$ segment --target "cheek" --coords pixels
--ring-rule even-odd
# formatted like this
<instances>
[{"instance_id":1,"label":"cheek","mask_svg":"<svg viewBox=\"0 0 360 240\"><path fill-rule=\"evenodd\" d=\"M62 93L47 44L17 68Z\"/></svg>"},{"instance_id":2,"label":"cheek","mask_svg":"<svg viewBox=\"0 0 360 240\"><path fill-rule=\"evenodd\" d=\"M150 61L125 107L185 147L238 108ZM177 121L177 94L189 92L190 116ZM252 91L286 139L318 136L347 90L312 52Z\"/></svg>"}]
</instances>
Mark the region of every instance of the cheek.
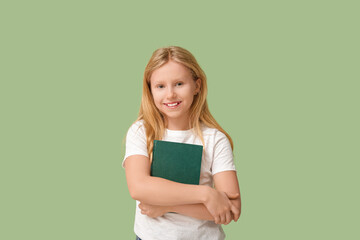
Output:
<instances>
[{"instance_id":1,"label":"cheek","mask_svg":"<svg viewBox=\"0 0 360 240\"><path fill-rule=\"evenodd\" d=\"M194 101L194 97L195 97L193 94L193 92L190 92L188 96L189 105L192 105Z\"/></svg>"},{"instance_id":2,"label":"cheek","mask_svg":"<svg viewBox=\"0 0 360 240\"><path fill-rule=\"evenodd\" d=\"M194 94L194 89L192 88L188 88L185 95L187 99L192 100L193 100L194 96L193 92Z\"/></svg>"},{"instance_id":3,"label":"cheek","mask_svg":"<svg viewBox=\"0 0 360 240\"><path fill-rule=\"evenodd\" d=\"M153 94L152 97L153 95L153 99L156 106L159 106L161 103L161 96L158 94Z\"/></svg>"}]
</instances>

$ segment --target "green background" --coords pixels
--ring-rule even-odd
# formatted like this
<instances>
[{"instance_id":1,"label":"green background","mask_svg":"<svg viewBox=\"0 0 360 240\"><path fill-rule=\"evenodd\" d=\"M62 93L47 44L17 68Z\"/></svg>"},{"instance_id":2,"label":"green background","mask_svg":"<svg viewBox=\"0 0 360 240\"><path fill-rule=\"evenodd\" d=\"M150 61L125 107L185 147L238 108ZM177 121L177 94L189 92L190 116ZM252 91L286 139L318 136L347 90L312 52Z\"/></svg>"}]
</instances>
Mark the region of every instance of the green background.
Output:
<instances>
[{"instance_id":1,"label":"green background","mask_svg":"<svg viewBox=\"0 0 360 240\"><path fill-rule=\"evenodd\" d=\"M124 139L127 129L136 118L139 109L143 71L153 51L161 46L178 45L191 51L207 74L209 91L208 100L211 113L232 137L235 145L234 153L242 197L242 214L238 222L223 227L229 239L359 239L358 223L359 209L359 55L359 4L355 1L177 1L35 1L0 1L0 61L1 151L0 182L1 186L0 209L0 239L52 239L134 239L133 227L135 202L129 195L121 162L124 155Z\"/></svg>"}]
</instances>

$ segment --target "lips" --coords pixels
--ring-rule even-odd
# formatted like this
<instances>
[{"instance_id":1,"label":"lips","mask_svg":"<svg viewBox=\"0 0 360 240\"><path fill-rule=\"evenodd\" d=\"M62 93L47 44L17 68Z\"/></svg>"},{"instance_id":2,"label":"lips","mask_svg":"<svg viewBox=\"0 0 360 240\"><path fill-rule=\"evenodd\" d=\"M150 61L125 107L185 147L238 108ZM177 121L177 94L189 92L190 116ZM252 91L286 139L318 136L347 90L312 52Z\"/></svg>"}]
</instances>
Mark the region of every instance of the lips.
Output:
<instances>
[{"instance_id":1,"label":"lips","mask_svg":"<svg viewBox=\"0 0 360 240\"><path fill-rule=\"evenodd\" d=\"M178 106L181 102L182 101L177 101L176 102L164 103L164 105L168 106L166 107L174 108Z\"/></svg>"}]
</instances>

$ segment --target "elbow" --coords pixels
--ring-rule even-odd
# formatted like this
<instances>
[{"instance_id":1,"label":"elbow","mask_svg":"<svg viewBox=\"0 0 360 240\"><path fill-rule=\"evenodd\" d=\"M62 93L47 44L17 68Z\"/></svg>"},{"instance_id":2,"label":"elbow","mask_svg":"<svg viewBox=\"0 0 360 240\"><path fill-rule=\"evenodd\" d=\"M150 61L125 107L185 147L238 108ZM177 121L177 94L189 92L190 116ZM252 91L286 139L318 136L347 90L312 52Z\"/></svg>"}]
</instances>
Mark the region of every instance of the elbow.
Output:
<instances>
[{"instance_id":1,"label":"elbow","mask_svg":"<svg viewBox=\"0 0 360 240\"><path fill-rule=\"evenodd\" d=\"M143 181L135 181L131 184L128 185L129 193L132 199L140 201L144 201L143 200L145 196L147 191L146 190L147 188L146 183L147 181L145 180Z\"/></svg>"},{"instance_id":2,"label":"elbow","mask_svg":"<svg viewBox=\"0 0 360 240\"><path fill-rule=\"evenodd\" d=\"M131 198L135 200L139 200L138 197L138 192L133 189L129 189L129 191Z\"/></svg>"},{"instance_id":3,"label":"elbow","mask_svg":"<svg viewBox=\"0 0 360 240\"><path fill-rule=\"evenodd\" d=\"M141 193L144 191L142 191L140 186L131 186L133 187L129 187L129 192L132 199L136 200L141 201L142 198Z\"/></svg>"}]
</instances>

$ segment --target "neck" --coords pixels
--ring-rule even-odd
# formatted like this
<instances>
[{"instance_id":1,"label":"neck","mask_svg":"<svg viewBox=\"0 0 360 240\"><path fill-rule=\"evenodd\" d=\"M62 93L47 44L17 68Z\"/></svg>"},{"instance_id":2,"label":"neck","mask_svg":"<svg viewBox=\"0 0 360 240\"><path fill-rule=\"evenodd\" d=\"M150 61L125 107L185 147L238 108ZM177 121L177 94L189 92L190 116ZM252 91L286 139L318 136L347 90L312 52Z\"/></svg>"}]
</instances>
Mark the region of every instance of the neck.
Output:
<instances>
[{"instance_id":1,"label":"neck","mask_svg":"<svg viewBox=\"0 0 360 240\"><path fill-rule=\"evenodd\" d=\"M166 128L170 130L188 130L190 129L190 125L188 121L181 120L175 119L169 119L165 121Z\"/></svg>"}]
</instances>

